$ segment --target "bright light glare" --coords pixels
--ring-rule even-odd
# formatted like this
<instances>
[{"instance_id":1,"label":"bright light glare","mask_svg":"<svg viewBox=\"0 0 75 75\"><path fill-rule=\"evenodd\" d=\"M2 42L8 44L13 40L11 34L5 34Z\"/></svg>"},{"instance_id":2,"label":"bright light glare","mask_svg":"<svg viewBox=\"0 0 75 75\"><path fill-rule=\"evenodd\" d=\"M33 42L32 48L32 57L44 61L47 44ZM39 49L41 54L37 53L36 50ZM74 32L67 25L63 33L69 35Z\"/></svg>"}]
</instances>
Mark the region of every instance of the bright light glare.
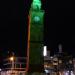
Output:
<instances>
[{"instance_id":1,"label":"bright light glare","mask_svg":"<svg viewBox=\"0 0 75 75\"><path fill-rule=\"evenodd\" d=\"M0 72L2 70L0 67Z\"/></svg>"},{"instance_id":2,"label":"bright light glare","mask_svg":"<svg viewBox=\"0 0 75 75\"><path fill-rule=\"evenodd\" d=\"M64 71L64 75L69 75L69 72L70 71L66 71L65 73ZM73 71L70 72L71 74L70 75L74 75Z\"/></svg>"},{"instance_id":3,"label":"bright light glare","mask_svg":"<svg viewBox=\"0 0 75 75\"><path fill-rule=\"evenodd\" d=\"M70 73L67 71L63 73L65 74L63 75L68 75Z\"/></svg>"},{"instance_id":4,"label":"bright light glare","mask_svg":"<svg viewBox=\"0 0 75 75\"><path fill-rule=\"evenodd\" d=\"M14 59L14 57L10 57L10 61L13 61Z\"/></svg>"},{"instance_id":5,"label":"bright light glare","mask_svg":"<svg viewBox=\"0 0 75 75\"><path fill-rule=\"evenodd\" d=\"M71 75L74 75L74 73L75 72L71 71Z\"/></svg>"},{"instance_id":6,"label":"bright light glare","mask_svg":"<svg viewBox=\"0 0 75 75\"><path fill-rule=\"evenodd\" d=\"M49 72L46 68L45 71L46 73L50 73Z\"/></svg>"},{"instance_id":7,"label":"bright light glare","mask_svg":"<svg viewBox=\"0 0 75 75\"><path fill-rule=\"evenodd\" d=\"M44 56L47 56L47 46L44 46L43 53Z\"/></svg>"}]
</instances>

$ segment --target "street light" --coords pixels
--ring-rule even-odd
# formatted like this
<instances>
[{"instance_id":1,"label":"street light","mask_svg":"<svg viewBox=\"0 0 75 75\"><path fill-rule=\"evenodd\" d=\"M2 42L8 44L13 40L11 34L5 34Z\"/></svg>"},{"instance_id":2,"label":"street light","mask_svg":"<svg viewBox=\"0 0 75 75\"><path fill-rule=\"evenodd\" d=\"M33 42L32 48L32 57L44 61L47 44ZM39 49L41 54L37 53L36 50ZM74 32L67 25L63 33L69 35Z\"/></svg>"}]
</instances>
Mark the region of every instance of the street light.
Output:
<instances>
[{"instance_id":1,"label":"street light","mask_svg":"<svg viewBox=\"0 0 75 75\"><path fill-rule=\"evenodd\" d=\"M10 57L10 61L14 61L14 57L12 57L14 56Z\"/></svg>"},{"instance_id":2,"label":"street light","mask_svg":"<svg viewBox=\"0 0 75 75\"><path fill-rule=\"evenodd\" d=\"M14 58L15 60L14 56L12 56L8 59L10 60L12 64L11 69L14 69Z\"/></svg>"}]
</instances>

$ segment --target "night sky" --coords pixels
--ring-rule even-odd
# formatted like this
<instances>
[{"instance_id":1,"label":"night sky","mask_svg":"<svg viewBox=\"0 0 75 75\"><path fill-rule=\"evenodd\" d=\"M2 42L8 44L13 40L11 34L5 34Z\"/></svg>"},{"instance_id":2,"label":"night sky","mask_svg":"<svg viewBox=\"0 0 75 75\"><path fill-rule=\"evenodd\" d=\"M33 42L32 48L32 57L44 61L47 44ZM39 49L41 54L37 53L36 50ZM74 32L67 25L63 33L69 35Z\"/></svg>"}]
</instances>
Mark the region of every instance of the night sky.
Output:
<instances>
[{"instance_id":1,"label":"night sky","mask_svg":"<svg viewBox=\"0 0 75 75\"><path fill-rule=\"evenodd\" d=\"M42 7L45 11L44 24L44 30L45 28L44 35L45 33L44 38L44 44L48 46L48 50L50 50L52 54L57 52L58 50L58 44L61 43L63 47L63 51L73 55L74 57L75 55L75 27L74 28L75 22L75 18L74 5L72 1L73 0L68 1L60 0L56 1L58 0L53 1L55 0L42 0ZM27 36L27 19L28 11L30 7L30 5L32 0L1 0L0 3L0 55L3 56L6 54L7 56L8 54L8 50L9 52L14 51L16 56L20 55L21 56L26 54L26 50ZM0 59L1 58L3 57L0 57Z\"/></svg>"},{"instance_id":2,"label":"night sky","mask_svg":"<svg viewBox=\"0 0 75 75\"><path fill-rule=\"evenodd\" d=\"M27 35L26 37L27 33L26 35L27 31L26 33L27 29L27 17L25 17L27 13L25 13L25 8L26 10L24 1L14 0L6 0L8 1L4 0L1 0L0 3L0 56L1 54L0 58L5 57L7 57L8 53L14 52L16 56L25 56L26 54L25 55L26 51L26 47ZM28 11L27 9L26 11Z\"/></svg>"}]
</instances>

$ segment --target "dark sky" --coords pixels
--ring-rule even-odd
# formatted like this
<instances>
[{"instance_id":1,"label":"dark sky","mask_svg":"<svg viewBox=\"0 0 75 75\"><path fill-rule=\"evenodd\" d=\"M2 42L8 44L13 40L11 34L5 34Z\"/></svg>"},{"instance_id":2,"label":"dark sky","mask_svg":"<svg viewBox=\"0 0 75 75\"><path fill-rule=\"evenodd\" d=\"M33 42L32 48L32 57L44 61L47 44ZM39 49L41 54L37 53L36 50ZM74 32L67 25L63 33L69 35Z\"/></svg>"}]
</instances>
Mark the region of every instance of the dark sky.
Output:
<instances>
[{"instance_id":1,"label":"dark sky","mask_svg":"<svg viewBox=\"0 0 75 75\"><path fill-rule=\"evenodd\" d=\"M42 6L45 11L45 23L44 21L45 29L45 45L47 45L49 50L51 50L51 52L58 51L58 45L60 42L63 46L63 51L65 51L74 55L75 49L75 27L74 29L75 22L75 18L74 5L72 1L73 0L68 1L62 0L62 1L60 0L56 1L58 0L53 1L55 0L42 0L43 5ZM4 51L5 52L7 53L8 49L10 52L11 50L15 51L16 56L17 55L23 55L26 50L27 33L26 30L27 32L27 19L28 11L30 7L31 1L33 0L1 0L0 3L0 53L4 55ZM23 53L22 51L23 49Z\"/></svg>"},{"instance_id":2,"label":"dark sky","mask_svg":"<svg viewBox=\"0 0 75 75\"><path fill-rule=\"evenodd\" d=\"M17 56L20 55L22 55L26 53L25 50L26 52L26 35L27 27L26 22L27 24L26 19L25 15L28 13L25 13L25 9L27 9L23 6L25 5L24 0L23 1L15 0L6 0L8 1L4 0L1 0L0 3L0 52L2 56L6 56L4 55L8 53L8 51L12 52L10 51L14 51ZM24 52L22 52L23 49Z\"/></svg>"},{"instance_id":3,"label":"dark sky","mask_svg":"<svg viewBox=\"0 0 75 75\"><path fill-rule=\"evenodd\" d=\"M66 52L67 52L74 55L75 51L75 26L74 28L75 23L74 20L75 20L74 16L75 17L74 7L75 8L72 1L73 0L68 1L70 0L66 1L64 0L60 1L59 0L57 1L58 0L54 1L50 0L52 1L47 0L46 3L46 7L45 5L46 9L45 7L46 13L45 24L46 28L45 26L46 30L46 44L48 45L48 49L55 53L58 51L58 44L61 43L63 47L63 51Z\"/></svg>"}]
</instances>

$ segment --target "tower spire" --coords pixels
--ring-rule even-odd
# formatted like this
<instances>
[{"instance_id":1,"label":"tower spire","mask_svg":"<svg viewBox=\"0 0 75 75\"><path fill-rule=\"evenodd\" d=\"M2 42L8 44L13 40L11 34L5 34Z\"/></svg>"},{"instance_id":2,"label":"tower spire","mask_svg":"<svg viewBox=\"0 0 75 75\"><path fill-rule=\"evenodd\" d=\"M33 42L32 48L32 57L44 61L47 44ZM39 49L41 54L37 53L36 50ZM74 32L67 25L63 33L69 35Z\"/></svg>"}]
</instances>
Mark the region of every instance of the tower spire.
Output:
<instances>
[{"instance_id":1,"label":"tower spire","mask_svg":"<svg viewBox=\"0 0 75 75\"><path fill-rule=\"evenodd\" d=\"M58 45L59 51L59 53L62 53L62 45L60 44Z\"/></svg>"},{"instance_id":2,"label":"tower spire","mask_svg":"<svg viewBox=\"0 0 75 75\"><path fill-rule=\"evenodd\" d=\"M31 7L33 10L40 10L41 8L41 1L39 0L33 0Z\"/></svg>"}]
</instances>

